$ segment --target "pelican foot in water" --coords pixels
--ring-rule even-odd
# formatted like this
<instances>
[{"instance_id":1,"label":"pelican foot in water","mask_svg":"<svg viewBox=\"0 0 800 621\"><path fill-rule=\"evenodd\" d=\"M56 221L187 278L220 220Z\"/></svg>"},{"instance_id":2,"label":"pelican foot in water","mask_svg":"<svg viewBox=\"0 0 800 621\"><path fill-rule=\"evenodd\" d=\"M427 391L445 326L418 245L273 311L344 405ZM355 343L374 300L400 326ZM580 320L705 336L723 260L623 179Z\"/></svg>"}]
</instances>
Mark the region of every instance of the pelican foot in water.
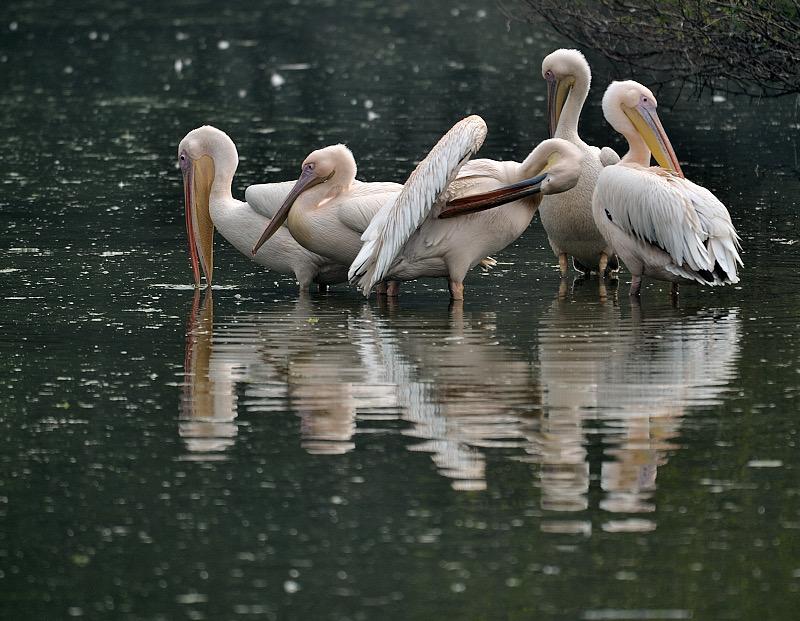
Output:
<instances>
[{"instance_id":1,"label":"pelican foot in water","mask_svg":"<svg viewBox=\"0 0 800 621\"><path fill-rule=\"evenodd\" d=\"M386 287L386 295L389 297L398 297L399 295L400 285L399 281L392 280L388 282L388 284Z\"/></svg>"},{"instance_id":2,"label":"pelican foot in water","mask_svg":"<svg viewBox=\"0 0 800 621\"><path fill-rule=\"evenodd\" d=\"M454 300L464 300L464 287L463 282L449 281L449 287L451 298Z\"/></svg>"},{"instance_id":3,"label":"pelican foot in water","mask_svg":"<svg viewBox=\"0 0 800 621\"><path fill-rule=\"evenodd\" d=\"M479 265L486 271L493 269L497 264L497 260L491 257L487 257L480 261Z\"/></svg>"},{"instance_id":4,"label":"pelican foot in water","mask_svg":"<svg viewBox=\"0 0 800 621\"><path fill-rule=\"evenodd\" d=\"M562 300L566 298L569 291L569 287L566 279L562 278L559 284L558 298Z\"/></svg>"},{"instance_id":5,"label":"pelican foot in water","mask_svg":"<svg viewBox=\"0 0 800 621\"><path fill-rule=\"evenodd\" d=\"M328 285L323 283L318 283L318 292L321 293L326 293L328 290Z\"/></svg>"}]
</instances>

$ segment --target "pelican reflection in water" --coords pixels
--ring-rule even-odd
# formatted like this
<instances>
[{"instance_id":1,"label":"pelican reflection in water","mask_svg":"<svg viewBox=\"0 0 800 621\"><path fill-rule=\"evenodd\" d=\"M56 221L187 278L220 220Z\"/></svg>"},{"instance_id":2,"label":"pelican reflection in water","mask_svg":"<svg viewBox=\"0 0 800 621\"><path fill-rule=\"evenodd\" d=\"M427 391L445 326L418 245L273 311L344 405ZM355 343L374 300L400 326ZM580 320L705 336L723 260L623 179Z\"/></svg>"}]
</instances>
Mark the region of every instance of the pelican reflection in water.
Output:
<instances>
[{"instance_id":1,"label":"pelican reflection in water","mask_svg":"<svg viewBox=\"0 0 800 621\"><path fill-rule=\"evenodd\" d=\"M205 437L216 438L219 451L233 442L237 409L236 384L243 383L244 403L250 412L293 411L299 415L301 443L309 453L341 454L355 448L355 436L396 431L420 440L409 444L409 450L430 453L439 471L459 489L485 489L485 449L489 447L520 447L526 410L538 395L530 363L521 352L505 347L497 341L494 312L464 316L460 304L451 311L415 314L407 326L402 318L386 319L358 301L326 300L324 307L305 297L290 304L272 306L268 312L223 319L211 330L209 305L195 321L187 339L185 397L180 434L194 438L202 428ZM198 443L186 440L189 451L203 449ZM197 457L209 456L205 449Z\"/></svg>"},{"instance_id":2,"label":"pelican reflection in water","mask_svg":"<svg viewBox=\"0 0 800 621\"><path fill-rule=\"evenodd\" d=\"M633 306L631 316L622 316L620 306L575 299L589 292L579 289L567 299L558 298L542 316L530 347L504 341L494 312L465 313L459 304L448 311L417 308L396 313L345 300L320 302L306 298L272 307L266 312L225 318L213 328L201 322L188 342L186 402L193 403L180 423L190 451L210 452L197 437L212 438L221 451L235 438L236 384L249 413L293 412L299 415L300 444L310 453L339 454L354 450L356 438L397 432L414 439L406 447L411 451L429 453L437 469L457 489L485 489L487 452L499 448L511 458L531 463L543 508L556 519L542 524L549 530L586 532L592 525L578 514L588 509L590 481L589 453L602 446L600 509L625 515L626 519L606 521L604 529L651 529L654 524L630 516L651 511L657 471L666 461L687 408L718 402L734 376L739 350L740 320L736 310L686 312L670 308L653 309L652 316Z\"/></svg>"},{"instance_id":3,"label":"pelican reflection in water","mask_svg":"<svg viewBox=\"0 0 800 621\"><path fill-rule=\"evenodd\" d=\"M669 452L678 447L676 439L687 408L717 404L734 378L740 351L741 322L736 309L704 309L690 315L668 306L644 310L631 306L631 316L622 316L619 305L595 304L579 289L571 299L558 298L540 319L538 334L539 377L542 391L542 416L531 438L532 453L527 459L539 464L543 508L574 514L588 508L590 483L589 450L600 442L603 454L599 475L602 494L599 508L615 514L640 514L654 511L653 498L658 467L666 463ZM602 525L606 530L650 530L656 525L648 520L630 516L621 520L610 519ZM587 531L592 525L577 518L544 523L543 527L554 530Z\"/></svg>"}]
</instances>

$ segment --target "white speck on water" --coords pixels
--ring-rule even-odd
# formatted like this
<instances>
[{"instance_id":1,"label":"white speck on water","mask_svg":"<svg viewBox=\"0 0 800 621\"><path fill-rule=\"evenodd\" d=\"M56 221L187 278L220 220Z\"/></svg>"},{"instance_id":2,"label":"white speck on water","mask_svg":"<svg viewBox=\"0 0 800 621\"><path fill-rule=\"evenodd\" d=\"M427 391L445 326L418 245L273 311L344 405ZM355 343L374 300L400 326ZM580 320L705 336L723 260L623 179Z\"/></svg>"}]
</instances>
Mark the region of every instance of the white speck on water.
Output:
<instances>
[{"instance_id":1,"label":"white speck on water","mask_svg":"<svg viewBox=\"0 0 800 621\"><path fill-rule=\"evenodd\" d=\"M450 586L451 591L455 593L461 593L465 591L466 587L463 583L457 582L456 583L452 583Z\"/></svg>"},{"instance_id":2,"label":"white speck on water","mask_svg":"<svg viewBox=\"0 0 800 621\"><path fill-rule=\"evenodd\" d=\"M631 518L622 520L610 520L602 525L602 530L606 532L615 533L621 533L628 532L635 533L650 532L656 530L656 525L653 521L644 519Z\"/></svg>"},{"instance_id":3,"label":"white speck on water","mask_svg":"<svg viewBox=\"0 0 800 621\"><path fill-rule=\"evenodd\" d=\"M238 93L238 97L242 99L246 97L247 95L247 90L243 89L239 89L237 95Z\"/></svg>"},{"instance_id":4,"label":"white speck on water","mask_svg":"<svg viewBox=\"0 0 800 621\"><path fill-rule=\"evenodd\" d=\"M286 80L279 73L273 72L270 78L271 85L275 88L280 88L284 84Z\"/></svg>"},{"instance_id":5,"label":"white speck on water","mask_svg":"<svg viewBox=\"0 0 800 621\"><path fill-rule=\"evenodd\" d=\"M180 604L192 604L203 603L208 601L208 597L206 595L199 593L188 593L186 594L178 595L176 598L176 602Z\"/></svg>"},{"instance_id":6,"label":"white speck on water","mask_svg":"<svg viewBox=\"0 0 800 621\"><path fill-rule=\"evenodd\" d=\"M755 468L775 468L784 466L782 460L771 460L765 459L763 460L750 460L747 464L748 467Z\"/></svg>"},{"instance_id":7,"label":"white speck on water","mask_svg":"<svg viewBox=\"0 0 800 621\"><path fill-rule=\"evenodd\" d=\"M479 19L485 19L487 15L487 11L484 9L479 9L476 13L476 17Z\"/></svg>"},{"instance_id":8,"label":"white speck on water","mask_svg":"<svg viewBox=\"0 0 800 621\"><path fill-rule=\"evenodd\" d=\"M309 69L311 65L308 63L290 63L286 64L282 64L277 67L282 70L292 71L305 70Z\"/></svg>"},{"instance_id":9,"label":"white speck on water","mask_svg":"<svg viewBox=\"0 0 800 621\"><path fill-rule=\"evenodd\" d=\"M217 44L218 49L223 50L228 50L230 46L230 42L226 40L219 40Z\"/></svg>"},{"instance_id":10,"label":"white speck on water","mask_svg":"<svg viewBox=\"0 0 800 621\"><path fill-rule=\"evenodd\" d=\"M78 617L83 616L84 613L82 608L78 607L71 607L69 608L68 609L68 615L72 617Z\"/></svg>"},{"instance_id":11,"label":"white speck on water","mask_svg":"<svg viewBox=\"0 0 800 621\"><path fill-rule=\"evenodd\" d=\"M293 580L285 581L283 586L286 593L293 594L300 590L300 586L299 583Z\"/></svg>"},{"instance_id":12,"label":"white speck on water","mask_svg":"<svg viewBox=\"0 0 800 621\"><path fill-rule=\"evenodd\" d=\"M74 71L73 67L68 65L64 67L63 72L63 73L68 74L72 74Z\"/></svg>"},{"instance_id":13,"label":"white speck on water","mask_svg":"<svg viewBox=\"0 0 800 621\"><path fill-rule=\"evenodd\" d=\"M188 39L190 34L183 32L178 31L180 32L176 32L175 37L176 41L183 41Z\"/></svg>"},{"instance_id":14,"label":"white speck on water","mask_svg":"<svg viewBox=\"0 0 800 621\"><path fill-rule=\"evenodd\" d=\"M96 31L92 31L88 34L88 38L93 41L97 39L99 35L98 34Z\"/></svg>"},{"instance_id":15,"label":"white speck on water","mask_svg":"<svg viewBox=\"0 0 800 621\"><path fill-rule=\"evenodd\" d=\"M366 100L365 100L363 104L366 109L368 110L372 109L374 104L372 100L368 99Z\"/></svg>"},{"instance_id":16,"label":"white speck on water","mask_svg":"<svg viewBox=\"0 0 800 621\"><path fill-rule=\"evenodd\" d=\"M724 95L718 94L714 94L712 97L712 102L717 103L722 103L726 101L726 97Z\"/></svg>"},{"instance_id":17,"label":"white speck on water","mask_svg":"<svg viewBox=\"0 0 800 621\"><path fill-rule=\"evenodd\" d=\"M183 61L180 59L176 59L174 62L174 69L176 73L181 73L181 72L183 68Z\"/></svg>"},{"instance_id":18,"label":"white speck on water","mask_svg":"<svg viewBox=\"0 0 800 621\"><path fill-rule=\"evenodd\" d=\"M18 22L14 21L10 22L8 27L10 31L16 31L18 28Z\"/></svg>"},{"instance_id":19,"label":"white speck on water","mask_svg":"<svg viewBox=\"0 0 800 621\"><path fill-rule=\"evenodd\" d=\"M367 113L367 117L368 121L373 121L381 117L380 116L379 114L371 110L370 109Z\"/></svg>"}]
</instances>

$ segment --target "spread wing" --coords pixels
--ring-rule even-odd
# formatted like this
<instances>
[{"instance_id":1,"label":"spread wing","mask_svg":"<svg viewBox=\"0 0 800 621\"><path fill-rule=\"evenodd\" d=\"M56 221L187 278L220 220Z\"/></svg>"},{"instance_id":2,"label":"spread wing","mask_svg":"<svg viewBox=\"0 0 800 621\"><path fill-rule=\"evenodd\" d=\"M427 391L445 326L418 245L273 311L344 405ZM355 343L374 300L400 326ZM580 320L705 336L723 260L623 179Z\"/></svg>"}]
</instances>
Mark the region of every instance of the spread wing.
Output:
<instances>
[{"instance_id":1,"label":"spread wing","mask_svg":"<svg viewBox=\"0 0 800 621\"><path fill-rule=\"evenodd\" d=\"M594 198L612 223L626 234L666 252L674 262L665 268L675 274L706 284L721 284L725 282L738 282L736 267L742 263L738 253L739 239L724 205L709 190L657 167L647 168L624 165L613 165L603 169L597 182Z\"/></svg>"},{"instance_id":2,"label":"spread wing","mask_svg":"<svg viewBox=\"0 0 800 621\"><path fill-rule=\"evenodd\" d=\"M462 165L480 148L486 135L487 129L484 121L476 114L460 121L445 134L414 170L398 195L386 202L362 235L363 247L349 269L349 277L367 296L373 286L382 280L403 246L431 212L437 200L457 174Z\"/></svg>"}]
</instances>

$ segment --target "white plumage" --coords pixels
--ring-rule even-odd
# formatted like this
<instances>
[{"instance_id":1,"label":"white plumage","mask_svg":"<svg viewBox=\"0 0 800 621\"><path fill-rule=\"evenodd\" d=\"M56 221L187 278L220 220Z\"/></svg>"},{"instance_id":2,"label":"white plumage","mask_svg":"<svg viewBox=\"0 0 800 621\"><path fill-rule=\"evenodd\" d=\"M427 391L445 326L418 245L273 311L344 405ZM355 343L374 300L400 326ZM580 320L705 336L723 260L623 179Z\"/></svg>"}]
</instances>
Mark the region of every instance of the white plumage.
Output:
<instances>
[{"instance_id":1,"label":"white plumage","mask_svg":"<svg viewBox=\"0 0 800 621\"><path fill-rule=\"evenodd\" d=\"M181 167L184 173L188 233L196 286L200 283L200 265L205 273L207 283L211 284L213 269L213 233L214 227L245 256L272 271L294 275L302 289L306 289L313 281L323 285L346 281L346 267L305 249L296 242L284 227L253 257L250 251L257 239L259 232L265 228L294 183L288 182L250 186L245 193L248 203L234 199L231 192L233 177L238 165L238 153L232 140L222 131L211 126L204 126L188 133L181 142L178 149Z\"/></svg>"},{"instance_id":2,"label":"white plumage","mask_svg":"<svg viewBox=\"0 0 800 621\"><path fill-rule=\"evenodd\" d=\"M357 280L359 288L367 295L374 285L383 280L401 248L431 213L435 206L441 208L442 202L437 200L454 179L461 167L481 146L487 133L485 122L479 116L473 115L460 121L444 135L410 175L400 194L386 202L362 235L363 246L350 268L348 276L351 281Z\"/></svg>"},{"instance_id":3,"label":"white plumage","mask_svg":"<svg viewBox=\"0 0 800 621\"><path fill-rule=\"evenodd\" d=\"M586 273L590 271L605 271L611 258L611 271L619 268L611 244L602 235L594 221L592 214L592 195L598 177L604 166L618 163L620 158L612 149L592 146L583 141L578 132L578 121L590 89L591 73L589 65L581 52L573 49L559 49L548 55L542 62L542 74L548 85L548 113L551 137L566 139L582 152L580 177L575 187L565 192L543 198L538 213L553 251L559 259L562 275L566 275L568 268L567 256L572 256L576 269Z\"/></svg>"},{"instance_id":4,"label":"white plumage","mask_svg":"<svg viewBox=\"0 0 800 621\"><path fill-rule=\"evenodd\" d=\"M348 274L365 295L381 279L408 280L421 277L448 277L451 296L457 300L463 299L463 281L468 271L481 262L481 258L500 251L517 239L528 227L543 195L565 191L576 184L580 171L578 165L581 155L577 148L564 140L550 139L539 144L522 163L482 159L465 162L480 146L487 130L482 119L473 115L456 124L439 142L411 175L397 198L385 205L363 236L364 245ZM459 204L448 209L448 218L458 215L456 219L439 219L448 200ZM503 209L490 209L504 204Z\"/></svg>"},{"instance_id":5,"label":"white plumage","mask_svg":"<svg viewBox=\"0 0 800 621\"><path fill-rule=\"evenodd\" d=\"M593 198L593 215L599 229L614 247L632 274L631 295L638 295L642 274L675 283L688 282L715 285L739 282L736 265L742 265L739 240L727 209L710 191L684 178L676 157L656 113L656 100L648 89L635 81L614 82L606 92L603 103L605 116L609 123L629 141L629 151L618 165L606 167L599 175ZM649 166L651 150L662 168Z\"/></svg>"}]
</instances>

